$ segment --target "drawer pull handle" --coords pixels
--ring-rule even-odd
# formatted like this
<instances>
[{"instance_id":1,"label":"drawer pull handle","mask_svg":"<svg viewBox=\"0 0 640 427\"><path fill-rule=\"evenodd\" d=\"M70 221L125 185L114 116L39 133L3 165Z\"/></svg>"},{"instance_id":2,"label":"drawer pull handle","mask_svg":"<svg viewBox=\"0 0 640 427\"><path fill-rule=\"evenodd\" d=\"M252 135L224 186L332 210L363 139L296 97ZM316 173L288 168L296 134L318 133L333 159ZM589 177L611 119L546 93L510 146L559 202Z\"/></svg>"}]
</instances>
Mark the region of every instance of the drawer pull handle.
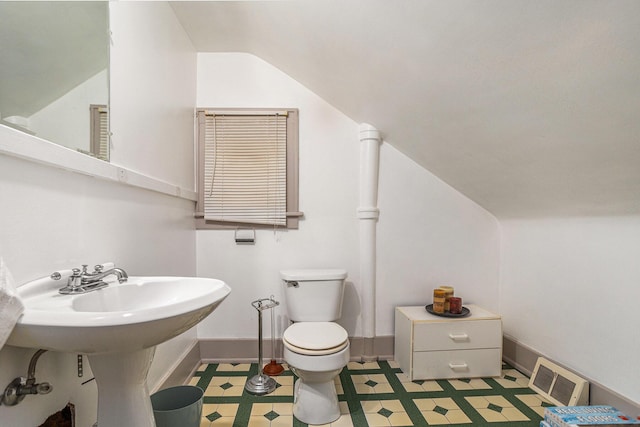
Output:
<instances>
[{"instance_id":1,"label":"drawer pull handle","mask_svg":"<svg viewBox=\"0 0 640 427\"><path fill-rule=\"evenodd\" d=\"M454 334L450 333L449 336L453 341L467 341L469 337L466 333L458 334Z\"/></svg>"},{"instance_id":2,"label":"drawer pull handle","mask_svg":"<svg viewBox=\"0 0 640 427\"><path fill-rule=\"evenodd\" d=\"M464 363L449 363L449 367L453 370L465 370L469 367L468 366L467 364L463 362Z\"/></svg>"}]
</instances>

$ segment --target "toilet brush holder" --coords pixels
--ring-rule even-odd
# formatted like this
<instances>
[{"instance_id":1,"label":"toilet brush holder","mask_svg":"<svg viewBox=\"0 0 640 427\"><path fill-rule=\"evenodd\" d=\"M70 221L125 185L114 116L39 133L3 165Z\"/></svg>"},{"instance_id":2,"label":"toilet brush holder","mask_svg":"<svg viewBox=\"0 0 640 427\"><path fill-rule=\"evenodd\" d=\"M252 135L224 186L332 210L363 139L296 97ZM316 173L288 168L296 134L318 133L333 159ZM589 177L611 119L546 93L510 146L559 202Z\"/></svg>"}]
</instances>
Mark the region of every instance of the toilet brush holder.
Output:
<instances>
[{"instance_id":1,"label":"toilet brush holder","mask_svg":"<svg viewBox=\"0 0 640 427\"><path fill-rule=\"evenodd\" d=\"M279 304L279 302L275 300L272 298L265 298L254 301L251 304L258 312L258 374L248 380L245 385L245 390L249 393L256 395L262 395L270 393L276 389L277 384L275 380L267 375L264 374L262 368L263 364L262 345L262 313L264 310L271 309Z\"/></svg>"}]
</instances>

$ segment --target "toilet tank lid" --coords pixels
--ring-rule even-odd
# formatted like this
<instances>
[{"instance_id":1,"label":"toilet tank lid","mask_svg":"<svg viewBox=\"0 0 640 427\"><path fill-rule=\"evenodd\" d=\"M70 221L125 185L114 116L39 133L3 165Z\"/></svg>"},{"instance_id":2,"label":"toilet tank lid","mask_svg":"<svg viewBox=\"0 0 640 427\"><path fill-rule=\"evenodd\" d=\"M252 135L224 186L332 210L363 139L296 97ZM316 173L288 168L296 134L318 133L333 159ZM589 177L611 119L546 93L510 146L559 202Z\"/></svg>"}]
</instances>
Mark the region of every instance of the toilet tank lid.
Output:
<instances>
[{"instance_id":1,"label":"toilet tank lid","mask_svg":"<svg viewBox=\"0 0 640 427\"><path fill-rule=\"evenodd\" d=\"M318 281L339 280L347 278L347 271L343 269L298 269L296 270L284 270L280 272L281 278L287 281Z\"/></svg>"}]
</instances>

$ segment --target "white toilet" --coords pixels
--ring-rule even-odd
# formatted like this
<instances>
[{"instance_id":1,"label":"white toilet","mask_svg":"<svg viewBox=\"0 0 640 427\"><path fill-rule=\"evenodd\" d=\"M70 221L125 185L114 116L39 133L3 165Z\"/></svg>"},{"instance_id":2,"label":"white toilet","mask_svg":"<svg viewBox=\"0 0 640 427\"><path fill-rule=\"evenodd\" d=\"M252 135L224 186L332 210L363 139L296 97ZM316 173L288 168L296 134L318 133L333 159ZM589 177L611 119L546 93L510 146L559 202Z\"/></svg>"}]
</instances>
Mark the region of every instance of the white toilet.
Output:
<instances>
[{"instance_id":1,"label":"white toilet","mask_svg":"<svg viewBox=\"0 0 640 427\"><path fill-rule=\"evenodd\" d=\"M346 270L287 270L280 273L284 282L286 305L289 318L293 323L283 332L284 359L295 374L299 377L294 386L294 398L293 413L296 418L307 424L327 424L339 418L340 413L334 380L348 362L350 357L348 332L334 321L341 318L344 283L347 274Z\"/></svg>"}]
</instances>

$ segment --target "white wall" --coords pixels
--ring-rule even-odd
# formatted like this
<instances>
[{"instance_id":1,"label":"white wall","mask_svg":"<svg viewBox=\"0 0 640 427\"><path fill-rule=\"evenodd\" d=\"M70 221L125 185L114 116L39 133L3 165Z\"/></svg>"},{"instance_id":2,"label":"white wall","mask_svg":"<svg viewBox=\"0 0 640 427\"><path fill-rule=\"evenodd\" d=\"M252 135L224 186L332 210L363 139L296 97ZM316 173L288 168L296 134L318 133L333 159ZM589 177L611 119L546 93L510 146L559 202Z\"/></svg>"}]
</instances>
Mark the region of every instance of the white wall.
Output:
<instances>
[{"instance_id":1,"label":"white wall","mask_svg":"<svg viewBox=\"0 0 640 427\"><path fill-rule=\"evenodd\" d=\"M511 220L501 221L503 252L501 290L501 311L504 317L505 334L636 402L640 402L638 358L640 351L640 322L637 307L640 296L640 217L596 217L590 218Z\"/></svg>"},{"instance_id":2,"label":"white wall","mask_svg":"<svg viewBox=\"0 0 640 427\"><path fill-rule=\"evenodd\" d=\"M463 298L463 304L477 304L494 311L499 310L499 270L500 244L498 223L494 216L389 145L383 144L381 152L380 191L379 203L380 213L377 250L378 266L376 328L379 335L393 335L394 307L401 305L425 305L431 302L434 288L444 284L455 287L455 294Z\"/></svg>"},{"instance_id":3,"label":"white wall","mask_svg":"<svg viewBox=\"0 0 640 427\"><path fill-rule=\"evenodd\" d=\"M194 202L44 166L0 154L0 254L19 283L85 263L90 265L111 260L132 275L195 275ZM113 163L187 189L194 189L193 140L193 109L195 105L195 51L166 2L110 2L113 35L110 115L114 136ZM48 352L41 357L36 374L39 381L49 381L55 389L47 396L28 396L20 405L13 407L0 406L0 426L29 427L39 424L70 401L76 404L78 426L89 427L95 422L97 397L94 381L82 386L81 382L91 378L89 371L83 378L76 378L76 355ZM148 378L149 388L155 388L184 352L196 339L195 328L158 347ZM5 346L0 352L0 387L4 388L14 377L25 375L32 351Z\"/></svg>"},{"instance_id":4,"label":"white wall","mask_svg":"<svg viewBox=\"0 0 640 427\"><path fill-rule=\"evenodd\" d=\"M199 53L198 58L198 107L296 107L300 109L300 208L305 214L299 229L286 232L258 231L255 246L235 245L232 231L201 230L197 232L197 257L198 275L221 278L234 289L222 306L207 320L198 326L198 337L203 338L255 338L257 334L257 314L249 302L273 294L282 302L280 269L338 267L347 269L349 275L342 322L352 336L361 336L360 319L358 253L358 221L356 215L358 203L359 155L358 124L282 72L253 55L233 53L223 54ZM391 147L383 143L381 157L378 267L377 334L393 335L393 307L398 303L420 305L429 303L432 288L445 282L457 287L463 295L476 302L495 307L498 287L498 228L493 217ZM278 309L280 334L285 321L283 307Z\"/></svg>"},{"instance_id":5,"label":"white wall","mask_svg":"<svg viewBox=\"0 0 640 427\"><path fill-rule=\"evenodd\" d=\"M78 148L90 153L90 105L108 105L108 75L107 70L103 70L31 116L29 118L30 129L39 137L66 146L74 150Z\"/></svg>"},{"instance_id":6,"label":"white wall","mask_svg":"<svg viewBox=\"0 0 640 427\"><path fill-rule=\"evenodd\" d=\"M235 245L232 231L202 230L197 232L198 275L221 278L232 287L232 293L211 317L198 325L198 334L200 338L226 337L255 338L257 333L257 311L249 304L254 300L275 295L278 300L283 301L278 270L290 268L346 268L349 273L350 291L345 300L343 323L353 335L356 331L359 306L352 288L358 284L357 255L358 245L356 211L358 200L358 159L357 124L280 71L256 57L246 54L211 54L199 53L198 58L198 107L299 107L299 130L300 210L304 211L306 217L300 221L300 229L282 232L267 230L258 231L255 246ZM286 312L280 307L276 312L281 316ZM219 328L222 320L225 328Z\"/></svg>"},{"instance_id":7,"label":"white wall","mask_svg":"<svg viewBox=\"0 0 640 427\"><path fill-rule=\"evenodd\" d=\"M85 263L91 265L111 260L123 268L131 275L195 275L195 238L193 230L193 202L134 188L48 167L0 154L0 252L18 284L47 275L56 270L78 266ZM80 382L90 379L90 372L84 378L77 378L75 370L75 355L48 352L41 357L36 374L39 381L49 381L55 390L47 396L29 396L20 405L13 407L0 406L0 425L17 427L38 425L70 401L77 405L79 426L90 426L95 420L96 403L95 382L80 387ZM5 346L0 352L0 387L4 388L14 377L26 375L29 360L34 351ZM185 348L195 340L195 331L190 331L169 345L166 352L160 346L149 379L149 386L153 388Z\"/></svg>"},{"instance_id":8,"label":"white wall","mask_svg":"<svg viewBox=\"0 0 640 427\"><path fill-rule=\"evenodd\" d=\"M112 41L110 54L111 74L110 112L112 139L111 161L149 176L160 178L186 189L195 189L193 136L194 120L194 105L196 86L196 51L167 2L161 1L114 1L109 4ZM150 156L156 161L147 161Z\"/></svg>"}]
</instances>

